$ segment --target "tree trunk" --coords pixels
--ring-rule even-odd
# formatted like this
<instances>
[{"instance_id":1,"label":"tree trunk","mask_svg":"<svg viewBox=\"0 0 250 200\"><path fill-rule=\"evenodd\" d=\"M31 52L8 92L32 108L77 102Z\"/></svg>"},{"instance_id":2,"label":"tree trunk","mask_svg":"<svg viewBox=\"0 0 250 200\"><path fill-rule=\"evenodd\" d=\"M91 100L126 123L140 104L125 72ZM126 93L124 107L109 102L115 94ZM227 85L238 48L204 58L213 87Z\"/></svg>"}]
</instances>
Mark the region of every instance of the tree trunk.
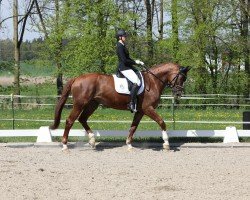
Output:
<instances>
[{"instance_id":1,"label":"tree trunk","mask_svg":"<svg viewBox=\"0 0 250 200\"><path fill-rule=\"evenodd\" d=\"M61 67L61 63L59 62L57 62L57 67L58 71L56 83L57 87L57 94L59 97L62 93L63 87L63 77L61 71L60 73Z\"/></svg>"},{"instance_id":2,"label":"tree trunk","mask_svg":"<svg viewBox=\"0 0 250 200\"><path fill-rule=\"evenodd\" d=\"M159 39L162 40L163 38L163 11L164 11L163 7L164 5L163 0L160 0L160 18L159 33Z\"/></svg>"},{"instance_id":3,"label":"tree trunk","mask_svg":"<svg viewBox=\"0 0 250 200\"><path fill-rule=\"evenodd\" d=\"M174 62L178 62L177 53L178 55L179 47L179 32L178 27L179 29L178 24L178 13L177 4L178 0L172 0L171 8L172 22L172 36L173 52L173 58Z\"/></svg>"},{"instance_id":4,"label":"tree trunk","mask_svg":"<svg viewBox=\"0 0 250 200\"><path fill-rule=\"evenodd\" d=\"M21 45L23 40L23 36L25 31L25 28L28 16L29 16L34 5L34 0L31 1L30 6L27 10L23 18L19 21L18 16L18 0L13 0L13 34L14 54L14 94L16 95L20 95L20 57ZM19 24L22 20L23 24L22 25L20 28L20 38L19 35ZM17 98L15 102L20 103L20 98Z\"/></svg>"},{"instance_id":5,"label":"tree trunk","mask_svg":"<svg viewBox=\"0 0 250 200\"><path fill-rule=\"evenodd\" d=\"M42 28L43 33L44 31L45 39L48 39L48 34L45 23L44 22L40 8L39 4L38 4L37 0L33 0L35 1L36 8L38 13Z\"/></svg>"},{"instance_id":6,"label":"tree trunk","mask_svg":"<svg viewBox=\"0 0 250 200\"><path fill-rule=\"evenodd\" d=\"M218 91L217 90L218 86L217 88L218 78L218 61L219 57L218 59L219 53L218 48L216 42L216 37L214 36L210 39L212 40L211 43L213 47L213 57L212 55L214 62L213 64L212 62L212 69L213 73L211 73L212 83L212 92L215 94L217 94Z\"/></svg>"},{"instance_id":7,"label":"tree trunk","mask_svg":"<svg viewBox=\"0 0 250 200\"><path fill-rule=\"evenodd\" d=\"M59 0L55 0L56 19L54 20L56 20L55 25L56 23L56 32L57 36L56 43L55 57L57 69L57 95L61 95L63 90L63 79L61 69L62 68L61 59L62 41L62 37L61 32L59 26L59 22L60 18L59 13Z\"/></svg>"},{"instance_id":8,"label":"tree trunk","mask_svg":"<svg viewBox=\"0 0 250 200\"><path fill-rule=\"evenodd\" d=\"M153 12L154 12L151 7L151 5L150 0L144 0L146 8L146 14L147 12L146 19L147 37L146 35L147 39L148 53L148 62L152 61L153 55L153 47L152 30L153 23L152 21L153 17L151 16L153 16ZM152 5L154 5L155 0L154 2L154 0L152 1ZM153 7L155 6L152 6Z\"/></svg>"},{"instance_id":9,"label":"tree trunk","mask_svg":"<svg viewBox=\"0 0 250 200\"><path fill-rule=\"evenodd\" d=\"M13 34L14 52L14 91L14 95L20 95L20 46L18 43L18 0L14 0L13 3ZM20 103L20 98L17 98L16 101L18 103Z\"/></svg>"}]
</instances>

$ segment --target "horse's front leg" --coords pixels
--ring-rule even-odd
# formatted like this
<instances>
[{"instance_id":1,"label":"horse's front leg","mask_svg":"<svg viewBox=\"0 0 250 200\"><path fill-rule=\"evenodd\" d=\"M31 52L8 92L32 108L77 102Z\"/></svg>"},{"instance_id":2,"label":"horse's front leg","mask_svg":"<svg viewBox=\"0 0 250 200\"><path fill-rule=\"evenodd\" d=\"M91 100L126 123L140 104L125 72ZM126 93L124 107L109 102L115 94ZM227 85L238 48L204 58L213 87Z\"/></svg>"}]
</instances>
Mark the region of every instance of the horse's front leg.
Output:
<instances>
[{"instance_id":1,"label":"horse's front leg","mask_svg":"<svg viewBox=\"0 0 250 200\"><path fill-rule=\"evenodd\" d=\"M133 138L133 136L142 118L144 114L140 112L136 112L134 116L133 121L131 125L131 127L129 131L129 134L127 138L126 143L128 147L128 150L131 150L133 148L131 143Z\"/></svg>"},{"instance_id":2,"label":"horse's front leg","mask_svg":"<svg viewBox=\"0 0 250 200\"><path fill-rule=\"evenodd\" d=\"M162 137L164 141L163 146L164 149L168 150L170 149L169 144L169 139L166 129L166 125L163 119L158 115L153 107L150 107L145 110L144 109L145 114L153 120L157 122L161 128L162 130Z\"/></svg>"}]
</instances>

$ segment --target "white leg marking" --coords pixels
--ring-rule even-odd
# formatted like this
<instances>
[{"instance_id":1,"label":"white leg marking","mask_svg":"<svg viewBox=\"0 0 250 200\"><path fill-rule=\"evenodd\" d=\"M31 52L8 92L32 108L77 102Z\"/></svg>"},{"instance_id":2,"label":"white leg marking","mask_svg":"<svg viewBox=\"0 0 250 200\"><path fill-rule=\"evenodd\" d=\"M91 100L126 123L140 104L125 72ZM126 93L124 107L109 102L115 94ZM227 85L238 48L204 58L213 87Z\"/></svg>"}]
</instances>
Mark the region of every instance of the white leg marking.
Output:
<instances>
[{"instance_id":1,"label":"white leg marking","mask_svg":"<svg viewBox=\"0 0 250 200\"><path fill-rule=\"evenodd\" d=\"M132 144L131 143L131 139L130 141L127 137L126 143L128 148L128 150L132 150L133 148Z\"/></svg>"},{"instance_id":2,"label":"white leg marking","mask_svg":"<svg viewBox=\"0 0 250 200\"><path fill-rule=\"evenodd\" d=\"M89 133L88 135L89 139L89 143L93 149L94 147L95 149L95 137L94 133Z\"/></svg>"},{"instance_id":3,"label":"white leg marking","mask_svg":"<svg viewBox=\"0 0 250 200\"><path fill-rule=\"evenodd\" d=\"M162 131L162 137L164 141L163 146L163 148L169 150L170 148L169 149L169 144L168 137L169 139L167 132L168 131Z\"/></svg>"}]
</instances>

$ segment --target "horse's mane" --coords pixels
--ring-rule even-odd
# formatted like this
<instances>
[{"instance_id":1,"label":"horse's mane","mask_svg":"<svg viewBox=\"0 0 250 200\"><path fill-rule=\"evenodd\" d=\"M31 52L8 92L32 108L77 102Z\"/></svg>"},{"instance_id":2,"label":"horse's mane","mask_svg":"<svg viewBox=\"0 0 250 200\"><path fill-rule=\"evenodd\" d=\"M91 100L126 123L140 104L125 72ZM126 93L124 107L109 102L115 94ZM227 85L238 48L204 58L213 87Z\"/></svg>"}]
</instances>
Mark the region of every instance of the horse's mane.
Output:
<instances>
[{"instance_id":1,"label":"horse's mane","mask_svg":"<svg viewBox=\"0 0 250 200\"><path fill-rule=\"evenodd\" d=\"M162 64L157 64L152 66L150 69L152 70L157 69L161 67L167 63L160 63Z\"/></svg>"},{"instance_id":2,"label":"horse's mane","mask_svg":"<svg viewBox=\"0 0 250 200\"><path fill-rule=\"evenodd\" d=\"M165 70L163 71L170 69L174 67L178 67L178 64L174 63L160 63L162 64L158 64L151 67L150 70L151 71L160 72L158 71ZM163 69L163 66L167 66L165 67Z\"/></svg>"}]
</instances>

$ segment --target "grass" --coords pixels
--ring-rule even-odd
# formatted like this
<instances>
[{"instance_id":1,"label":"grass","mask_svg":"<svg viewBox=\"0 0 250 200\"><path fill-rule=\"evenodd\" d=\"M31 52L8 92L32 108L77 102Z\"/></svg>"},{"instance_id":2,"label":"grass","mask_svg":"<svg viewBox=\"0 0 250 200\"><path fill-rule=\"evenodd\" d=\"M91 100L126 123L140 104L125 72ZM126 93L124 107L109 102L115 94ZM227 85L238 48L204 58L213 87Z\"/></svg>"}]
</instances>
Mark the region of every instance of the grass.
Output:
<instances>
[{"instance_id":1,"label":"grass","mask_svg":"<svg viewBox=\"0 0 250 200\"><path fill-rule=\"evenodd\" d=\"M53 76L56 72L56 68L48 64L43 63L43 61L36 61L36 63L35 63L31 61L29 62L21 62L20 65L20 71L21 75L34 77L41 76ZM13 76L13 69L11 68L8 69L10 70L0 70L0 76Z\"/></svg>"},{"instance_id":2,"label":"grass","mask_svg":"<svg viewBox=\"0 0 250 200\"><path fill-rule=\"evenodd\" d=\"M33 77L42 76L53 76L56 72L56 68L50 65L51 64L45 65L47 64L42 63L42 60L41 63L39 63L25 62L21 63L21 67L20 68L21 74L26 75Z\"/></svg>"},{"instance_id":3,"label":"grass","mask_svg":"<svg viewBox=\"0 0 250 200\"><path fill-rule=\"evenodd\" d=\"M21 95L30 96L38 96L38 97L42 95L54 95L55 97L56 90L57 92L56 86L51 84L52 83L46 83L42 84L33 85L25 86L21 86ZM0 95L8 95L12 94L14 90L13 86L1 86L0 84Z\"/></svg>"}]
</instances>

